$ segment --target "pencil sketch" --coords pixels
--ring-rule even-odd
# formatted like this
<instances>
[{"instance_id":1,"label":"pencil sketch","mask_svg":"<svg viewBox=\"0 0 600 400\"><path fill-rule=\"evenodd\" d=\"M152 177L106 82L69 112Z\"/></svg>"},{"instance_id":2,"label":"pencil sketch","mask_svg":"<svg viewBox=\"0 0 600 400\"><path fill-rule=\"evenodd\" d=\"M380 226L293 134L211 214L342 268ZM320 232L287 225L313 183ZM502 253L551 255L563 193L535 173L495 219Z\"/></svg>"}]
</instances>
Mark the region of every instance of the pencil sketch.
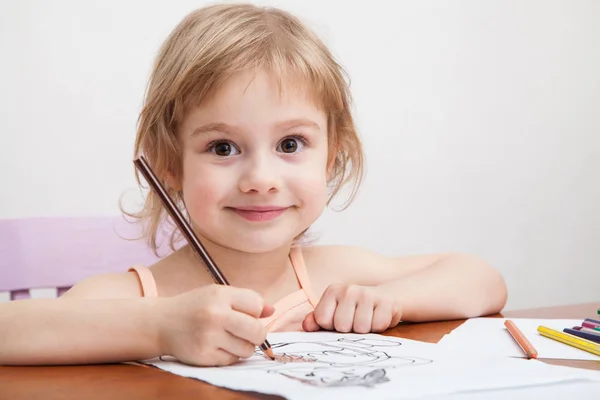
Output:
<instances>
[{"instance_id":1,"label":"pencil sketch","mask_svg":"<svg viewBox=\"0 0 600 400\"><path fill-rule=\"evenodd\" d=\"M351 337L320 341L302 341L274 343L271 348L282 359L292 359L294 362L276 362L266 359L261 351L257 351L253 357L242 361L225 369L256 369L280 375L310 385L320 387L340 387L357 386L370 387L391 381L387 374L387 369L419 366L429 364L434 360L419 357L407 356L393 356L388 354L389 349L401 346L401 342L387 339L355 338Z\"/></svg>"}]
</instances>

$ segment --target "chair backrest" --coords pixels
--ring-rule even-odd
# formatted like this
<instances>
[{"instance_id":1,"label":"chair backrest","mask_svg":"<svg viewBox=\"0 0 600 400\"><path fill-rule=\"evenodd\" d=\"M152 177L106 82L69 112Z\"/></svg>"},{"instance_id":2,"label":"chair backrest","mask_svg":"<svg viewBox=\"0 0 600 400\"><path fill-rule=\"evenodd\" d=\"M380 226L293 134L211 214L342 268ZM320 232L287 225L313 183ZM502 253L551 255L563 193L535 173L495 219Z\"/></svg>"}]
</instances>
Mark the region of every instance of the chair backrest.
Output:
<instances>
[{"instance_id":1,"label":"chair backrest","mask_svg":"<svg viewBox=\"0 0 600 400\"><path fill-rule=\"evenodd\" d=\"M29 289L48 288L56 288L59 296L80 280L93 275L112 272L125 272L133 264L150 265L159 259L152 253L145 240L132 240L140 237L140 227L125 220L121 217L53 217L46 218L0 219L0 291L9 291L11 301L30 297ZM161 255L169 253L166 243L160 250Z\"/></svg>"}]
</instances>

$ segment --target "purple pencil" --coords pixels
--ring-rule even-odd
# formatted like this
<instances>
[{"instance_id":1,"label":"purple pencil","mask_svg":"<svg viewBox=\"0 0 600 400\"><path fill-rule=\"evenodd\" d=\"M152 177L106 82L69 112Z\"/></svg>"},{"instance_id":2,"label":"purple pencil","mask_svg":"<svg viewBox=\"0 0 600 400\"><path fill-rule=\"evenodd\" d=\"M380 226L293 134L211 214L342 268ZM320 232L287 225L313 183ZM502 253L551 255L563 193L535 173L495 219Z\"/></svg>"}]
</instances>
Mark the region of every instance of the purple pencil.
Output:
<instances>
[{"instance_id":1,"label":"purple pencil","mask_svg":"<svg viewBox=\"0 0 600 400\"><path fill-rule=\"evenodd\" d=\"M566 328L562 330L564 332L593 342L598 343L600 344L600 336L595 335L580 331L581 330L577 330Z\"/></svg>"}]
</instances>

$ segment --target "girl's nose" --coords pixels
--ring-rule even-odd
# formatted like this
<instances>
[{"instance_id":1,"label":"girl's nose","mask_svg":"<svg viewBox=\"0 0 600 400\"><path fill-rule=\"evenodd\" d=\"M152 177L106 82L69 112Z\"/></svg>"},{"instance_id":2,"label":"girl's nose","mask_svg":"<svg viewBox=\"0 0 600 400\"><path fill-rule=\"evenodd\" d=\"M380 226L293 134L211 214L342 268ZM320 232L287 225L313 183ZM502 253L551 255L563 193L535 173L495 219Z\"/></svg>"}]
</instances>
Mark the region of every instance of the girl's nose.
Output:
<instances>
[{"instance_id":1,"label":"girl's nose","mask_svg":"<svg viewBox=\"0 0 600 400\"><path fill-rule=\"evenodd\" d=\"M247 193L267 194L276 192L280 190L282 182L280 170L275 163L269 161L269 157L263 155L261 156L253 157L245 166L239 181L239 187L242 192Z\"/></svg>"}]
</instances>

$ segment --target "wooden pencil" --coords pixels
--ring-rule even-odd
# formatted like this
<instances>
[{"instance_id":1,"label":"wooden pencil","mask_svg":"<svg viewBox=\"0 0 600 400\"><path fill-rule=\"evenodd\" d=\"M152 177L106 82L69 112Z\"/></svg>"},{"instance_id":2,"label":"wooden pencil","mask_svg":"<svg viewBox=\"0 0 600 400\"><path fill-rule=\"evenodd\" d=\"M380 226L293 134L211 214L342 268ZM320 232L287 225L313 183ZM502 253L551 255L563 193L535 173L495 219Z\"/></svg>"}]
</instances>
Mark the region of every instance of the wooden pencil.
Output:
<instances>
[{"instance_id":1,"label":"wooden pencil","mask_svg":"<svg viewBox=\"0 0 600 400\"><path fill-rule=\"evenodd\" d=\"M595 343L600 344L600 335L579 330L578 330L566 328L562 330L565 333L582 338Z\"/></svg>"},{"instance_id":2,"label":"wooden pencil","mask_svg":"<svg viewBox=\"0 0 600 400\"><path fill-rule=\"evenodd\" d=\"M537 350L533 346L514 322L510 320L506 320L504 324L511 335L524 352L527 357L531 359L532 358L537 358L538 354Z\"/></svg>"},{"instance_id":3,"label":"wooden pencil","mask_svg":"<svg viewBox=\"0 0 600 400\"><path fill-rule=\"evenodd\" d=\"M546 337L563 343L599 356L600 356L600 345L588 340L580 338L576 336L565 333L540 325L537 329L541 335Z\"/></svg>"},{"instance_id":4,"label":"wooden pencil","mask_svg":"<svg viewBox=\"0 0 600 400\"><path fill-rule=\"evenodd\" d=\"M156 176L143 156L139 156L134 162L135 166L158 195L165 208L187 240L190 246L195 252L204 262L204 264L216 283L224 285L230 285L208 253L195 233L178 208L174 203ZM269 358L274 359L274 355L270 343L266 340L259 346Z\"/></svg>"}]
</instances>

